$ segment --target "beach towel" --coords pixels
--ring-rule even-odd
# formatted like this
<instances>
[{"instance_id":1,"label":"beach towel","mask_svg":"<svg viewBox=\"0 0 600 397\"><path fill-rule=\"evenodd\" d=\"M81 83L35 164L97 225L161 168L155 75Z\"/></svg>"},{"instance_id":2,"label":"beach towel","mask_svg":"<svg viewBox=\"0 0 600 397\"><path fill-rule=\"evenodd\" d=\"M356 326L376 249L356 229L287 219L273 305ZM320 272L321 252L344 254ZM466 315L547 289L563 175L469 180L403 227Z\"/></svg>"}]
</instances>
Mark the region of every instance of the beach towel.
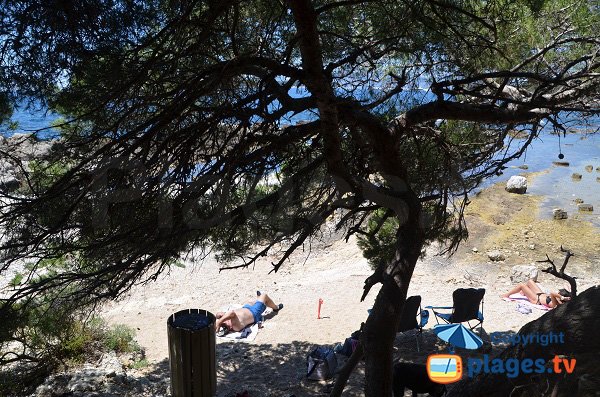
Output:
<instances>
[{"instance_id":1,"label":"beach towel","mask_svg":"<svg viewBox=\"0 0 600 397\"><path fill-rule=\"evenodd\" d=\"M521 305L525 304L537 309L545 311L551 310L552 309L546 306L534 304L530 302L526 296L521 294L517 292L517 293L511 295L507 298L502 298L503 300L508 301L513 301L517 302ZM517 310L525 314L523 310L519 310L519 305L517 305Z\"/></svg>"},{"instance_id":2,"label":"beach towel","mask_svg":"<svg viewBox=\"0 0 600 397\"><path fill-rule=\"evenodd\" d=\"M255 340L258 333L260 329L262 324L256 323L252 325L245 328L241 331L237 332L230 332L226 334L218 337L222 339L227 339L228 341L241 342L251 342ZM242 305L236 304L231 304L221 311L225 312L237 309L242 307ZM268 308L263 312L263 316L271 312L273 309Z\"/></svg>"},{"instance_id":3,"label":"beach towel","mask_svg":"<svg viewBox=\"0 0 600 397\"><path fill-rule=\"evenodd\" d=\"M259 325L255 323L239 332L230 332L220 337L220 338L229 340L237 342L250 342L254 341L259 331ZM242 335L245 334L245 337Z\"/></svg>"},{"instance_id":4,"label":"beach towel","mask_svg":"<svg viewBox=\"0 0 600 397\"><path fill-rule=\"evenodd\" d=\"M525 302L518 302L516 306L516 310L522 314L528 314L532 313L532 309L533 310L529 304Z\"/></svg>"}]
</instances>

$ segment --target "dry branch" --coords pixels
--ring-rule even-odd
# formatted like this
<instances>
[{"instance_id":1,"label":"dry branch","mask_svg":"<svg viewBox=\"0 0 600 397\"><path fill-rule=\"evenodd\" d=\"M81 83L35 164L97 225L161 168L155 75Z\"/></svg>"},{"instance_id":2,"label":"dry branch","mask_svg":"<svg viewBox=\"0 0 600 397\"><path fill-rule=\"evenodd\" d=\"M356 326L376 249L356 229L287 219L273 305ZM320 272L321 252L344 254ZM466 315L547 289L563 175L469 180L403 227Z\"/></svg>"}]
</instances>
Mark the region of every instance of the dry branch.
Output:
<instances>
[{"instance_id":1,"label":"dry branch","mask_svg":"<svg viewBox=\"0 0 600 397\"><path fill-rule=\"evenodd\" d=\"M564 249L561 244L560 251L565 253L565 257L562 265L559 271L553 261L546 254L547 260L536 261L539 263L548 263L551 265L547 268L542 270L544 272L552 275L558 278L568 281L570 285L571 289L571 294L574 298L577 294L577 290L576 281L575 277L569 275L564 272L568 263L569 259L574 255L570 250Z\"/></svg>"}]
</instances>

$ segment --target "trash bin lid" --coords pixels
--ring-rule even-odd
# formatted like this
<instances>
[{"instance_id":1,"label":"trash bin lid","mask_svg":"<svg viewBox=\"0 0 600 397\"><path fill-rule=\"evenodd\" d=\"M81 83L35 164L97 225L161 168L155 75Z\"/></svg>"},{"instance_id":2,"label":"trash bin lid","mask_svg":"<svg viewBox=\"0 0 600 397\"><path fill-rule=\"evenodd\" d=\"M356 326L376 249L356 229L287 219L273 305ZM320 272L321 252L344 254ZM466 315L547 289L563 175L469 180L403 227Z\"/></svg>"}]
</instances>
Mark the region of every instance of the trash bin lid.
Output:
<instances>
[{"instance_id":1,"label":"trash bin lid","mask_svg":"<svg viewBox=\"0 0 600 397\"><path fill-rule=\"evenodd\" d=\"M169 317L168 324L175 328L179 328L193 331L202 329L211 326L214 322L214 315L208 312L195 312L181 311L176 313Z\"/></svg>"}]
</instances>

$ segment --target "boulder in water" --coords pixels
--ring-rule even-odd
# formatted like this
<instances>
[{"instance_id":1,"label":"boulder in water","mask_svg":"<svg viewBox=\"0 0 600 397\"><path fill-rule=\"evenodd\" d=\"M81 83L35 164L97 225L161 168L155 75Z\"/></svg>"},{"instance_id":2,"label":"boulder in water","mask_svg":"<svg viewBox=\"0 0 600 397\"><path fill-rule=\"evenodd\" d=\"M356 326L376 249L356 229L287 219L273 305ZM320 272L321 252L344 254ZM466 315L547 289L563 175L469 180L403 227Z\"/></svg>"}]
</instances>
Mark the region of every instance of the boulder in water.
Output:
<instances>
[{"instance_id":1,"label":"boulder in water","mask_svg":"<svg viewBox=\"0 0 600 397\"><path fill-rule=\"evenodd\" d=\"M511 193L523 194L526 192L527 188L527 180L525 177L521 176L513 176L508 180L505 190Z\"/></svg>"},{"instance_id":2,"label":"boulder in water","mask_svg":"<svg viewBox=\"0 0 600 397\"><path fill-rule=\"evenodd\" d=\"M557 220L566 219L568 218L567 212L562 209L563 208L556 208L554 209L553 210L553 218Z\"/></svg>"}]
</instances>

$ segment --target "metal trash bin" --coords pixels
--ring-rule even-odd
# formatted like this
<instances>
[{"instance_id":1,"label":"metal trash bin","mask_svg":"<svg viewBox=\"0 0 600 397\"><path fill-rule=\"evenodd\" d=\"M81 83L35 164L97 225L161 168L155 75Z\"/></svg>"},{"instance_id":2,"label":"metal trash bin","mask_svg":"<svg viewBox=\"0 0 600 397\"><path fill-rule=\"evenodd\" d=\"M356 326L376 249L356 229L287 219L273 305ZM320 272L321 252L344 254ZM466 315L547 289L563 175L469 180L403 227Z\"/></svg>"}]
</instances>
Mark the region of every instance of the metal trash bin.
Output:
<instances>
[{"instance_id":1,"label":"metal trash bin","mask_svg":"<svg viewBox=\"0 0 600 397\"><path fill-rule=\"evenodd\" d=\"M167 321L172 397L213 397L216 393L216 338L214 326L216 319L214 315L206 310L196 309L187 309L172 314Z\"/></svg>"}]
</instances>

